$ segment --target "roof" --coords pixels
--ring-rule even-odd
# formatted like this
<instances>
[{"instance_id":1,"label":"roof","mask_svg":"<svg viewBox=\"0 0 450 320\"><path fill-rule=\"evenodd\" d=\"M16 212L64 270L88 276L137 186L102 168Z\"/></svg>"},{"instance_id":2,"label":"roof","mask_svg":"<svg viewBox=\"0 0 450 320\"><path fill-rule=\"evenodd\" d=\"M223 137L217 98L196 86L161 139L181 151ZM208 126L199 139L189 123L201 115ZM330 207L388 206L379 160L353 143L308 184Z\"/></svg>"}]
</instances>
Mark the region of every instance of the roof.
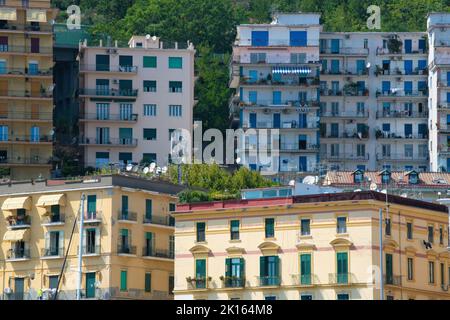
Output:
<instances>
[{"instance_id":1,"label":"roof","mask_svg":"<svg viewBox=\"0 0 450 320\"><path fill-rule=\"evenodd\" d=\"M389 185L391 187L425 188L436 189L446 189L450 188L450 173L444 172L418 172L419 176L418 184L413 185L409 184L407 175L412 172L404 171L391 171L391 181ZM323 185L340 187L347 186L352 187L359 186L360 183L354 183L353 172L351 171L329 171L325 177ZM370 178L370 182L375 183L382 187L381 174L382 171L367 171L363 173L365 177Z\"/></svg>"}]
</instances>

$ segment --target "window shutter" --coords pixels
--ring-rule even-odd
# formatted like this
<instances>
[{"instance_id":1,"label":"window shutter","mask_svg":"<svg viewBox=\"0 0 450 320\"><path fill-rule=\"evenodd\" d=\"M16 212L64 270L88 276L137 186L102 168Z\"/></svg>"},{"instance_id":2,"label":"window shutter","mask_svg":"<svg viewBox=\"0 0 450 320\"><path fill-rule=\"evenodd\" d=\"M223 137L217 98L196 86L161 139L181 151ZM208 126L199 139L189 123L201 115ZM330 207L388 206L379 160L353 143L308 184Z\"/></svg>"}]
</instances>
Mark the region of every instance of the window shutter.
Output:
<instances>
[{"instance_id":1,"label":"window shutter","mask_svg":"<svg viewBox=\"0 0 450 320\"><path fill-rule=\"evenodd\" d=\"M231 277L232 274L231 269L231 265L232 259L230 258L226 258L225 261L226 269L225 276L227 277Z\"/></svg>"},{"instance_id":2,"label":"window shutter","mask_svg":"<svg viewBox=\"0 0 450 320\"><path fill-rule=\"evenodd\" d=\"M58 248L64 255L63 249L64 251L64 231L59 231L59 248ZM58 253L59 255L59 252Z\"/></svg>"},{"instance_id":3,"label":"window shutter","mask_svg":"<svg viewBox=\"0 0 450 320\"><path fill-rule=\"evenodd\" d=\"M145 292L151 292L151 273L145 273Z\"/></svg>"},{"instance_id":4,"label":"window shutter","mask_svg":"<svg viewBox=\"0 0 450 320\"><path fill-rule=\"evenodd\" d=\"M274 272L276 277L279 277L280 273L280 268L279 263L280 265L280 260L278 256L274 256L274 270L275 268Z\"/></svg>"},{"instance_id":5,"label":"window shutter","mask_svg":"<svg viewBox=\"0 0 450 320\"><path fill-rule=\"evenodd\" d=\"M48 249L46 250L50 249L50 232L46 232L45 235L45 249Z\"/></svg>"},{"instance_id":6,"label":"window shutter","mask_svg":"<svg viewBox=\"0 0 450 320\"><path fill-rule=\"evenodd\" d=\"M93 229L95 230L95 245L99 247L100 247L100 238L101 240L100 228ZM85 242L85 237L84 240Z\"/></svg>"},{"instance_id":7,"label":"window shutter","mask_svg":"<svg viewBox=\"0 0 450 320\"><path fill-rule=\"evenodd\" d=\"M239 273L240 278L244 278L245 276L245 262L244 258L240 258L240 275Z\"/></svg>"},{"instance_id":8,"label":"window shutter","mask_svg":"<svg viewBox=\"0 0 450 320\"><path fill-rule=\"evenodd\" d=\"M265 256L261 256L260 259L260 277L266 277L267 275L267 263L266 265L267 258Z\"/></svg>"}]
</instances>

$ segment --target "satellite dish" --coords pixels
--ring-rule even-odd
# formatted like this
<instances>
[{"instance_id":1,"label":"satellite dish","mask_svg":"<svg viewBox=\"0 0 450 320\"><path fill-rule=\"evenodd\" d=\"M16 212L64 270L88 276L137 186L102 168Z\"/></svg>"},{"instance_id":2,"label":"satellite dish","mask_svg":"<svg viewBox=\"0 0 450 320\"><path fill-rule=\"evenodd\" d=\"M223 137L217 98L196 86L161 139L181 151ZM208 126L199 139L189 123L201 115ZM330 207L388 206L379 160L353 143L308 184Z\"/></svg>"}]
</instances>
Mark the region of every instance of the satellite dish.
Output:
<instances>
[{"instance_id":1,"label":"satellite dish","mask_svg":"<svg viewBox=\"0 0 450 320\"><path fill-rule=\"evenodd\" d=\"M161 170L163 174L165 174L168 170L167 166L164 166L164 168L163 166Z\"/></svg>"},{"instance_id":2,"label":"satellite dish","mask_svg":"<svg viewBox=\"0 0 450 320\"><path fill-rule=\"evenodd\" d=\"M150 171L149 167L145 167L143 170L144 175L145 174L148 174Z\"/></svg>"},{"instance_id":3,"label":"satellite dish","mask_svg":"<svg viewBox=\"0 0 450 320\"><path fill-rule=\"evenodd\" d=\"M295 180L290 180L289 182L289 186L295 186Z\"/></svg>"},{"instance_id":4,"label":"satellite dish","mask_svg":"<svg viewBox=\"0 0 450 320\"><path fill-rule=\"evenodd\" d=\"M150 167L151 172L153 172L156 167L156 163L153 162L151 163L149 169Z\"/></svg>"},{"instance_id":5,"label":"satellite dish","mask_svg":"<svg viewBox=\"0 0 450 320\"><path fill-rule=\"evenodd\" d=\"M387 190L385 189L384 189L380 191L382 192L380 193L387 194Z\"/></svg>"},{"instance_id":6,"label":"satellite dish","mask_svg":"<svg viewBox=\"0 0 450 320\"><path fill-rule=\"evenodd\" d=\"M156 35L155 37L154 35L152 38L153 41L156 41L157 39Z\"/></svg>"},{"instance_id":7,"label":"satellite dish","mask_svg":"<svg viewBox=\"0 0 450 320\"><path fill-rule=\"evenodd\" d=\"M354 192L361 192L363 190L359 189L355 189Z\"/></svg>"},{"instance_id":8,"label":"satellite dish","mask_svg":"<svg viewBox=\"0 0 450 320\"><path fill-rule=\"evenodd\" d=\"M369 61L366 65L366 68L370 68L371 67L371 63Z\"/></svg>"},{"instance_id":9,"label":"satellite dish","mask_svg":"<svg viewBox=\"0 0 450 320\"><path fill-rule=\"evenodd\" d=\"M303 179L302 183L312 185L316 183L316 177L312 176L307 176Z\"/></svg>"},{"instance_id":10,"label":"satellite dish","mask_svg":"<svg viewBox=\"0 0 450 320\"><path fill-rule=\"evenodd\" d=\"M132 170L133 169L133 165L131 164L127 164L126 168L126 172L127 170L128 172Z\"/></svg>"},{"instance_id":11,"label":"satellite dish","mask_svg":"<svg viewBox=\"0 0 450 320\"><path fill-rule=\"evenodd\" d=\"M407 193L403 193L402 192L401 197L406 198L408 198L408 194Z\"/></svg>"},{"instance_id":12,"label":"satellite dish","mask_svg":"<svg viewBox=\"0 0 450 320\"><path fill-rule=\"evenodd\" d=\"M241 158L239 157L237 158L236 159L236 163L239 164L241 163Z\"/></svg>"},{"instance_id":13,"label":"satellite dish","mask_svg":"<svg viewBox=\"0 0 450 320\"><path fill-rule=\"evenodd\" d=\"M373 191L377 190L377 186L378 187L376 183L371 183L370 186L370 190Z\"/></svg>"},{"instance_id":14,"label":"satellite dish","mask_svg":"<svg viewBox=\"0 0 450 320\"><path fill-rule=\"evenodd\" d=\"M139 171L139 166L135 165L134 167L133 165L132 171L135 173Z\"/></svg>"},{"instance_id":15,"label":"satellite dish","mask_svg":"<svg viewBox=\"0 0 450 320\"><path fill-rule=\"evenodd\" d=\"M156 169L156 173L159 174L160 174L162 169L160 169L162 168L158 166Z\"/></svg>"},{"instance_id":16,"label":"satellite dish","mask_svg":"<svg viewBox=\"0 0 450 320\"><path fill-rule=\"evenodd\" d=\"M151 37L150 34L148 34L145 36L148 41Z\"/></svg>"}]
</instances>

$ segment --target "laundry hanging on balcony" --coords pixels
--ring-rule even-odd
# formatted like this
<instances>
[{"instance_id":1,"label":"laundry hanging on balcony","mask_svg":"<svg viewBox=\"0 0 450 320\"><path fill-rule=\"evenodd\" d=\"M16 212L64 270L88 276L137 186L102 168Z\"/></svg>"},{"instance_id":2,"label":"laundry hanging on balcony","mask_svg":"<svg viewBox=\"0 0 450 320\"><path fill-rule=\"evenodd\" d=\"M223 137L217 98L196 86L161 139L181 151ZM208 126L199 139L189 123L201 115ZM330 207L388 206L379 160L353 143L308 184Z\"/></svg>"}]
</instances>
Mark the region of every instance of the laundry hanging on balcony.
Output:
<instances>
[{"instance_id":1,"label":"laundry hanging on balcony","mask_svg":"<svg viewBox=\"0 0 450 320\"><path fill-rule=\"evenodd\" d=\"M311 73L311 68L307 67L273 67L272 69L272 73L275 74L281 74L286 75L290 74L297 75L306 75Z\"/></svg>"}]
</instances>

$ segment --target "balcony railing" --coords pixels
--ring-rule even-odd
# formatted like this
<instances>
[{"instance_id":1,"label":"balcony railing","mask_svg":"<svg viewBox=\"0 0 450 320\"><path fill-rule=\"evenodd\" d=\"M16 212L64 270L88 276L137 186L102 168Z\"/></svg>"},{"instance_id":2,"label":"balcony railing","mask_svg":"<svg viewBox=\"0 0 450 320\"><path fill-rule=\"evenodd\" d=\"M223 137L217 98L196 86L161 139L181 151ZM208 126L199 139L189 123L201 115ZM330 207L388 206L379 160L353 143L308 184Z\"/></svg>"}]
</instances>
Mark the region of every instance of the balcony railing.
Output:
<instances>
[{"instance_id":1,"label":"balcony railing","mask_svg":"<svg viewBox=\"0 0 450 320\"><path fill-rule=\"evenodd\" d=\"M390 111L377 111L376 115L378 119L379 118L428 118L428 112L416 112L401 110L402 111L392 110Z\"/></svg>"},{"instance_id":2,"label":"balcony railing","mask_svg":"<svg viewBox=\"0 0 450 320\"><path fill-rule=\"evenodd\" d=\"M441 110L446 110L446 111L450 110L450 103L442 103L438 105L438 109Z\"/></svg>"},{"instance_id":3,"label":"balcony railing","mask_svg":"<svg viewBox=\"0 0 450 320\"><path fill-rule=\"evenodd\" d=\"M30 157L32 158L24 157L8 158L4 158L0 157L0 165L4 164L7 165L51 165L52 161L51 159L47 159L38 156L34 157Z\"/></svg>"},{"instance_id":4,"label":"balcony railing","mask_svg":"<svg viewBox=\"0 0 450 320\"><path fill-rule=\"evenodd\" d=\"M99 255L100 253L100 245L85 245L87 246L82 246L82 255ZM77 251L78 253L78 248Z\"/></svg>"},{"instance_id":5,"label":"balcony railing","mask_svg":"<svg viewBox=\"0 0 450 320\"><path fill-rule=\"evenodd\" d=\"M278 55L267 55L264 57L258 57L255 59L241 59L241 55L234 55L233 58L232 63L237 64L269 64L273 66L283 67L284 66L288 67L295 66L300 66L311 65L313 64L318 65L319 61L292 61L290 55L282 56Z\"/></svg>"},{"instance_id":6,"label":"balcony railing","mask_svg":"<svg viewBox=\"0 0 450 320\"><path fill-rule=\"evenodd\" d=\"M8 228L13 229L26 228L30 228L32 220L31 221L31 216L27 215L19 217L15 215L12 215L7 217L7 224Z\"/></svg>"},{"instance_id":7,"label":"balcony railing","mask_svg":"<svg viewBox=\"0 0 450 320\"><path fill-rule=\"evenodd\" d=\"M113 72L132 73L136 73L139 67L135 66L123 66L99 65L95 65L83 64L81 65L80 66L80 71L90 71L109 72Z\"/></svg>"},{"instance_id":8,"label":"balcony railing","mask_svg":"<svg viewBox=\"0 0 450 320\"><path fill-rule=\"evenodd\" d=\"M0 114L0 120L8 120L6 119L15 120L31 120L35 121L40 120L45 120L52 121L53 119L53 114L51 113L35 112L25 112L19 113L21 112L9 112L2 114Z\"/></svg>"},{"instance_id":9,"label":"balcony railing","mask_svg":"<svg viewBox=\"0 0 450 320\"><path fill-rule=\"evenodd\" d=\"M261 277L258 277L260 287L261 286L279 286L281 283L281 278L278 276L265 276Z\"/></svg>"},{"instance_id":10,"label":"balcony railing","mask_svg":"<svg viewBox=\"0 0 450 320\"><path fill-rule=\"evenodd\" d=\"M442 123L443 124L438 124L438 127L439 131L444 133L445 131L445 133L450 132L450 124Z\"/></svg>"},{"instance_id":11,"label":"balcony railing","mask_svg":"<svg viewBox=\"0 0 450 320\"><path fill-rule=\"evenodd\" d=\"M52 26L50 25L38 25L24 24L10 23L6 23L1 25L0 26L0 33L2 30L11 31L19 31L38 32L52 32Z\"/></svg>"},{"instance_id":12,"label":"balcony railing","mask_svg":"<svg viewBox=\"0 0 450 320\"><path fill-rule=\"evenodd\" d=\"M53 137L49 135L39 135L41 136L35 135L37 136L29 135L1 135L0 133L0 143L5 142L17 142L38 143L49 143L53 142Z\"/></svg>"},{"instance_id":13,"label":"balcony railing","mask_svg":"<svg viewBox=\"0 0 450 320\"><path fill-rule=\"evenodd\" d=\"M144 215L143 222L145 224L153 224L165 226L174 226L175 224L174 219L168 216L157 216L145 217Z\"/></svg>"},{"instance_id":14,"label":"balcony railing","mask_svg":"<svg viewBox=\"0 0 450 320\"><path fill-rule=\"evenodd\" d=\"M253 80L246 78L241 78L240 83L243 85L254 85L252 86L261 85L269 85L276 86L280 85L285 86L298 86L302 87L303 86L307 87L312 86L317 86L321 83L320 82L317 78L317 80L313 80L309 79L306 81L301 81L292 79L288 80L273 80L263 79Z\"/></svg>"},{"instance_id":15,"label":"balcony railing","mask_svg":"<svg viewBox=\"0 0 450 320\"><path fill-rule=\"evenodd\" d=\"M270 107L284 108L286 107L307 108L318 108L319 106L319 101L315 100L310 100L306 101L302 100L283 100L279 102L275 102L272 100L259 100L256 102L245 102L238 99L237 100L238 104L241 106L247 106Z\"/></svg>"},{"instance_id":16,"label":"balcony railing","mask_svg":"<svg viewBox=\"0 0 450 320\"><path fill-rule=\"evenodd\" d=\"M118 215L118 220L121 221L131 221L136 222L137 220L137 213L135 212L125 211L119 210Z\"/></svg>"},{"instance_id":17,"label":"balcony railing","mask_svg":"<svg viewBox=\"0 0 450 320\"><path fill-rule=\"evenodd\" d=\"M244 277L238 277L228 276L224 276L226 277L221 277L221 278L223 285L224 288L241 288L245 287L245 285L246 281Z\"/></svg>"},{"instance_id":18,"label":"balcony railing","mask_svg":"<svg viewBox=\"0 0 450 320\"><path fill-rule=\"evenodd\" d=\"M0 96L14 97L25 98L50 98L54 97L52 92L42 91L36 92L36 91L18 90L8 90L6 91L0 90Z\"/></svg>"},{"instance_id":19,"label":"balcony railing","mask_svg":"<svg viewBox=\"0 0 450 320\"><path fill-rule=\"evenodd\" d=\"M89 89L81 88L79 92L80 96L109 96L114 97L112 96L121 97L137 97L138 93L138 89L112 89L108 88L102 89Z\"/></svg>"},{"instance_id":20,"label":"balcony railing","mask_svg":"<svg viewBox=\"0 0 450 320\"><path fill-rule=\"evenodd\" d=\"M208 289L209 287L209 283L211 279L208 277L201 277L193 278L189 277L186 279L188 284L188 288L192 290L204 289Z\"/></svg>"},{"instance_id":21,"label":"balcony railing","mask_svg":"<svg viewBox=\"0 0 450 320\"><path fill-rule=\"evenodd\" d=\"M367 48L320 48L320 53L323 54L336 54L355 55L368 55L369 53L369 49Z\"/></svg>"},{"instance_id":22,"label":"balcony railing","mask_svg":"<svg viewBox=\"0 0 450 320\"><path fill-rule=\"evenodd\" d=\"M97 223L101 222L102 218L102 214L101 211L94 211L92 212L85 212L84 215L84 223Z\"/></svg>"},{"instance_id":23,"label":"balcony railing","mask_svg":"<svg viewBox=\"0 0 450 320\"><path fill-rule=\"evenodd\" d=\"M63 257L65 252L63 247L59 247L61 248L43 248L41 252L41 256L44 257Z\"/></svg>"},{"instance_id":24,"label":"balcony railing","mask_svg":"<svg viewBox=\"0 0 450 320\"><path fill-rule=\"evenodd\" d=\"M305 145L302 145L298 143L281 143L280 146L280 151L308 151L317 152L319 149L319 145L317 144L313 144L309 143Z\"/></svg>"},{"instance_id":25,"label":"balcony railing","mask_svg":"<svg viewBox=\"0 0 450 320\"><path fill-rule=\"evenodd\" d=\"M389 274L384 274L384 283L387 285L401 286L402 284L402 277L400 276Z\"/></svg>"},{"instance_id":26,"label":"balcony railing","mask_svg":"<svg viewBox=\"0 0 450 320\"><path fill-rule=\"evenodd\" d=\"M295 120L291 121L285 121L284 123L282 120L279 126L274 126L274 123L271 121L260 121L256 123L256 125L255 129L261 129L265 128L270 129L318 129L319 127L318 123L316 122L309 122L304 124L300 124ZM252 128L249 122L244 122L242 127L251 128Z\"/></svg>"},{"instance_id":27,"label":"balcony railing","mask_svg":"<svg viewBox=\"0 0 450 320\"><path fill-rule=\"evenodd\" d=\"M131 138L113 138L105 139L107 138L100 139L88 137L89 138L82 137L80 140L80 144L83 145L102 145L119 146L123 146L136 147L137 145L137 139Z\"/></svg>"},{"instance_id":28,"label":"balcony railing","mask_svg":"<svg viewBox=\"0 0 450 320\"><path fill-rule=\"evenodd\" d=\"M117 247L117 253L120 254L136 255L136 246L128 245L124 246L120 244Z\"/></svg>"},{"instance_id":29,"label":"balcony railing","mask_svg":"<svg viewBox=\"0 0 450 320\"><path fill-rule=\"evenodd\" d=\"M43 47L35 48L24 46L15 46L4 44L0 44L0 53L5 52L17 53L36 54L52 54L54 48L50 47Z\"/></svg>"},{"instance_id":30,"label":"balcony railing","mask_svg":"<svg viewBox=\"0 0 450 320\"><path fill-rule=\"evenodd\" d=\"M346 111L338 112L329 111L321 114L321 117L330 117L334 118L338 117L347 118L368 118L369 116L369 112L355 112L357 111L351 112L350 111L344 112Z\"/></svg>"},{"instance_id":31,"label":"balcony railing","mask_svg":"<svg viewBox=\"0 0 450 320\"><path fill-rule=\"evenodd\" d=\"M7 260L25 259L29 259L31 258L30 251L29 249L9 249L7 253Z\"/></svg>"},{"instance_id":32,"label":"balcony railing","mask_svg":"<svg viewBox=\"0 0 450 320\"><path fill-rule=\"evenodd\" d=\"M0 68L0 77L3 75L9 75L30 76L37 76L35 77L42 76L52 76L53 74L53 70L51 69L47 69L33 70L35 69L30 70L29 68L8 68L2 67L4 68Z\"/></svg>"},{"instance_id":33,"label":"balcony railing","mask_svg":"<svg viewBox=\"0 0 450 320\"><path fill-rule=\"evenodd\" d=\"M54 224L64 224L65 222L65 215L62 213L61 213L57 215L55 214L53 214L43 217L41 221L41 224L49 225Z\"/></svg>"},{"instance_id":34,"label":"balcony railing","mask_svg":"<svg viewBox=\"0 0 450 320\"><path fill-rule=\"evenodd\" d=\"M377 154L377 160L381 161L382 160L394 160L399 161L403 160L408 161L425 161L429 159L429 155L422 155L412 154L414 155L407 154L409 155L401 154L394 154L390 153L392 154L384 154L386 155L381 154Z\"/></svg>"},{"instance_id":35,"label":"balcony railing","mask_svg":"<svg viewBox=\"0 0 450 320\"><path fill-rule=\"evenodd\" d=\"M414 70L410 70L406 71L405 69L395 68L388 69L384 69L379 66L376 66L378 70L374 71L374 72L376 76L380 75L385 76L396 76L398 77L404 75L428 75L428 69L423 69L415 68Z\"/></svg>"},{"instance_id":36,"label":"balcony railing","mask_svg":"<svg viewBox=\"0 0 450 320\"><path fill-rule=\"evenodd\" d=\"M416 135L410 134L406 136L405 135L401 135L394 133L387 132L383 132L377 131L376 134L376 138L379 139L420 139L420 140L424 139L428 139L428 134L418 134Z\"/></svg>"},{"instance_id":37,"label":"balcony railing","mask_svg":"<svg viewBox=\"0 0 450 320\"><path fill-rule=\"evenodd\" d=\"M325 96L342 96L343 94L344 93L340 90L326 89L322 88L321 90L320 88L320 95Z\"/></svg>"},{"instance_id":38,"label":"balcony railing","mask_svg":"<svg viewBox=\"0 0 450 320\"><path fill-rule=\"evenodd\" d=\"M405 52L405 50L401 50L395 51L383 48L378 48L376 52L377 55L398 55L417 54L424 54L428 53L428 50L426 49L419 49L411 50L411 52Z\"/></svg>"},{"instance_id":39,"label":"balcony railing","mask_svg":"<svg viewBox=\"0 0 450 320\"><path fill-rule=\"evenodd\" d=\"M81 119L87 120L104 121L117 121L132 122L136 122L138 119L138 114L114 114L102 115L94 113L88 113L80 116Z\"/></svg>"},{"instance_id":40,"label":"balcony railing","mask_svg":"<svg viewBox=\"0 0 450 320\"><path fill-rule=\"evenodd\" d=\"M293 275L293 281L295 285L300 286L311 286L315 284L314 277L315 279L315 275L311 274L305 274L303 275L299 274L297 275Z\"/></svg>"},{"instance_id":41,"label":"balcony railing","mask_svg":"<svg viewBox=\"0 0 450 320\"><path fill-rule=\"evenodd\" d=\"M355 153L342 153L334 154L324 153L319 155L321 159L330 160L348 160L365 161L369 160L370 156L367 152L367 154L359 155Z\"/></svg>"},{"instance_id":42,"label":"balcony railing","mask_svg":"<svg viewBox=\"0 0 450 320\"><path fill-rule=\"evenodd\" d=\"M392 98L399 97L414 97L427 98L427 90L413 91L406 91L402 90L396 91L386 91L382 92L381 90L377 90L376 95L376 97L394 97Z\"/></svg>"},{"instance_id":43,"label":"balcony railing","mask_svg":"<svg viewBox=\"0 0 450 320\"><path fill-rule=\"evenodd\" d=\"M369 133L367 132L345 132L343 133L332 133L324 134L326 133L321 133L321 137L327 139L325 138L332 139L340 138L345 139L368 139L369 137Z\"/></svg>"},{"instance_id":44,"label":"balcony railing","mask_svg":"<svg viewBox=\"0 0 450 320\"><path fill-rule=\"evenodd\" d=\"M170 259L174 259L174 252L170 250L160 249L156 249L152 247L144 247L143 250L143 257L152 257Z\"/></svg>"},{"instance_id":45,"label":"balcony railing","mask_svg":"<svg viewBox=\"0 0 450 320\"><path fill-rule=\"evenodd\" d=\"M343 285L350 284L352 283L353 275L349 273L330 273L329 276L329 283L332 284Z\"/></svg>"}]
</instances>

